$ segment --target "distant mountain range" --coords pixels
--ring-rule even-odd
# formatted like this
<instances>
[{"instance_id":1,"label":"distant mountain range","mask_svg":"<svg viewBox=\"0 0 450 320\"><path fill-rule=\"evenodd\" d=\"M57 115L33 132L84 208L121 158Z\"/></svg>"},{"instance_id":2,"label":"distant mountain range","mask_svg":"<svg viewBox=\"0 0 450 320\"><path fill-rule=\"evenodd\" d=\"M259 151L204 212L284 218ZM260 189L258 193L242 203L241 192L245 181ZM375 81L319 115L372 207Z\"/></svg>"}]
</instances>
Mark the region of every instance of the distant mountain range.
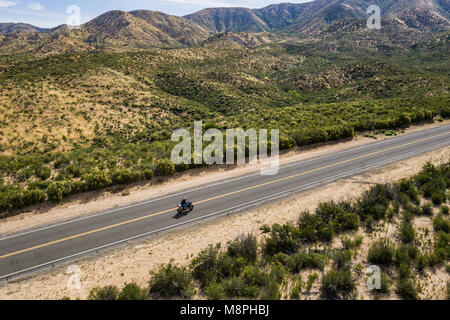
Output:
<instances>
[{"instance_id":1,"label":"distant mountain range","mask_svg":"<svg viewBox=\"0 0 450 320\"><path fill-rule=\"evenodd\" d=\"M312 2L298 4L286 3L273 5L260 9L236 8L217 8L205 9L190 15L180 17L154 11L142 10L128 12L120 11L109 11L83 25L79 29L71 30L65 25L48 30L21 23L15 24L0 24L0 52L7 53L26 51L46 54L82 50L98 50L112 48L116 50L142 49L154 47L165 48L173 48L198 45L216 38L216 34L229 33L269 33L299 37L324 36L331 33L338 34L344 32L348 33L348 26L352 25L355 32L362 29L368 16L366 9L374 3L381 7L383 20L387 27L383 32L390 32L389 36L393 38L422 36L426 34L435 34L449 30L450 22L450 0L317 0Z\"/></svg>"}]
</instances>

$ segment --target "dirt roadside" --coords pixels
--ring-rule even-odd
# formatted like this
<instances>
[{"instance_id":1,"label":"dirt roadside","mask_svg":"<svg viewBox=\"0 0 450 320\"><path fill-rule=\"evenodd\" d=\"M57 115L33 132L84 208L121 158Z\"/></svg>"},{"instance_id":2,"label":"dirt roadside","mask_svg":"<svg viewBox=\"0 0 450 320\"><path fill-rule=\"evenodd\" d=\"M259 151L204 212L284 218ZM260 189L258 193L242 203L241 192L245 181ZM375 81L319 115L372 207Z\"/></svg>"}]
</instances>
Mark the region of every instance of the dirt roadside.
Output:
<instances>
[{"instance_id":1,"label":"dirt roadside","mask_svg":"<svg viewBox=\"0 0 450 320\"><path fill-rule=\"evenodd\" d=\"M98 191L72 196L59 205L49 204L49 203L29 208L27 212L5 219L0 219L0 236L2 236L55 223L93 214L128 205L141 202L152 198L183 190L188 182L191 188L221 180L228 179L255 172L260 168L248 164L230 169L224 166L191 170L187 173L179 174L167 181L151 184L139 183L126 188L126 193L109 191L105 192ZM280 156L281 165L328 154L390 138L379 134L377 140L360 135L353 140L302 149L295 149ZM399 135L415 132L443 125L450 124L450 120L445 121L412 126Z\"/></svg>"},{"instance_id":2,"label":"dirt roadside","mask_svg":"<svg viewBox=\"0 0 450 320\"><path fill-rule=\"evenodd\" d=\"M23 279L0 285L0 299L58 299L65 297L86 299L91 288L96 286L115 285L122 287L124 283L135 282L143 286L147 284L150 277L148 272L160 264L167 263L173 259L176 264L187 265L192 257L210 244L220 242L225 243L244 233L254 233L258 237L262 237L259 228L265 224L295 222L300 212L306 210L313 210L318 202L333 200L337 201L354 199L375 183L389 182L409 177L420 171L424 163L428 161L438 164L448 160L450 156L450 147L445 147L433 152L391 164L380 169L373 170L350 179L346 179L271 203L264 207L251 209L247 211L171 232L137 244L131 244L124 248L113 250L98 257L94 257L80 261L76 265L81 269L81 290L68 289L67 284L70 275L66 273L68 267L62 267ZM442 276L442 272L430 276L430 285L439 282Z\"/></svg>"}]
</instances>

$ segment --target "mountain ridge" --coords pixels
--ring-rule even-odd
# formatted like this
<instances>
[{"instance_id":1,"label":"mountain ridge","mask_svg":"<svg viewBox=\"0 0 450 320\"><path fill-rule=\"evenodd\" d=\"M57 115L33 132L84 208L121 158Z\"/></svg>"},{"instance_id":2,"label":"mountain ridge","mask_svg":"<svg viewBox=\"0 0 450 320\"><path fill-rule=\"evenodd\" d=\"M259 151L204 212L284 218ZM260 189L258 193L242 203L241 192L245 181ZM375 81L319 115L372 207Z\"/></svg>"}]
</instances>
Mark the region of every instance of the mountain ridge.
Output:
<instances>
[{"instance_id":1,"label":"mountain ridge","mask_svg":"<svg viewBox=\"0 0 450 320\"><path fill-rule=\"evenodd\" d=\"M23 52L50 54L78 51L95 51L109 49L118 51L135 50L144 50L150 48L176 48L196 46L211 42L211 39L224 39L213 35L228 33L267 33L304 38L316 37L320 39L325 32L348 32L335 27L344 21L355 20L361 21L359 29L363 27L361 23L365 21L369 15L366 11L373 0L317 0L306 3L284 3L271 5L258 9L251 9L242 7L228 8L209 8L181 17L167 14L158 11L142 10L125 11L117 10L108 11L84 24L78 29L71 29L64 25L48 30L25 24L0 24L0 52L10 54L18 51ZM395 40L400 36L413 40L447 31L450 27L450 0L378 0L383 19L389 27L380 33ZM238 37L229 37L240 41Z\"/></svg>"}]
</instances>

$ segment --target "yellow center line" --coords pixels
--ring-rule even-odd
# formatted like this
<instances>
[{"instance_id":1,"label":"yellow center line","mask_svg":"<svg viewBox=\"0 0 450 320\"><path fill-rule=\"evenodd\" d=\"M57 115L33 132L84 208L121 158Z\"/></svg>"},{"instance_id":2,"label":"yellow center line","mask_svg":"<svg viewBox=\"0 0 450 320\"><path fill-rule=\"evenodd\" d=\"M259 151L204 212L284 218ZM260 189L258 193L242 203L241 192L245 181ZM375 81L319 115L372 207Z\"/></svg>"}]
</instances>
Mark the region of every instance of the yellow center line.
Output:
<instances>
[{"instance_id":1,"label":"yellow center line","mask_svg":"<svg viewBox=\"0 0 450 320\"><path fill-rule=\"evenodd\" d=\"M389 148L346 160L338 162L325 166L296 174L250 187L246 188L207 199L195 202L195 204L199 204L208 202L233 195L239 193L263 187L269 185L284 181L315 172L357 160L370 157L374 155L383 153L410 145L426 141L449 134L449 132L411 142L394 147ZM115 228L143 220L156 216L168 213L176 209L169 209L138 218L107 226L90 231L70 236L46 243L0 256L0 259L4 259L13 256L45 247L86 236L103 231Z\"/></svg>"}]
</instances>

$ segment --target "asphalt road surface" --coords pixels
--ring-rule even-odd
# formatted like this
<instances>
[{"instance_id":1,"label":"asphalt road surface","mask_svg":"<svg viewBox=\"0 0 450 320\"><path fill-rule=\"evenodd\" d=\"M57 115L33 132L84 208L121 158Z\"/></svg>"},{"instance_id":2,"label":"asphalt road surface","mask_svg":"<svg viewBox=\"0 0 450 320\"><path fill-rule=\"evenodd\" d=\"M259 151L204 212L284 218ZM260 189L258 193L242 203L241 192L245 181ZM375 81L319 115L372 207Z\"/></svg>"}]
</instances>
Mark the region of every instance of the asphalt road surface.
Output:
<instances>
[{"instance_id":1,"label":"asphalt road surface","mask_svg":"<svg viewBox=\"0 0 450 320\"><path fill-rule=\"evenodd\" d=\"M403 159L427 152L450 144L450 125L431 129L376 142L363 146L287 165L281 167L278 174L273 176L264 176L258 173L218 182L162 197L152 199L150 194L148 201L81 218L68 221L33 230L11 235L0 235L0 280L5 280L78 259L83 256L97 253L105 249L125 244L130 241L142 239L175 228L234 212L272 200L319 186ZM186 216L176 218L176 206L184 195L195 204L195 210Z\"/></svg>"}]
</instances>

